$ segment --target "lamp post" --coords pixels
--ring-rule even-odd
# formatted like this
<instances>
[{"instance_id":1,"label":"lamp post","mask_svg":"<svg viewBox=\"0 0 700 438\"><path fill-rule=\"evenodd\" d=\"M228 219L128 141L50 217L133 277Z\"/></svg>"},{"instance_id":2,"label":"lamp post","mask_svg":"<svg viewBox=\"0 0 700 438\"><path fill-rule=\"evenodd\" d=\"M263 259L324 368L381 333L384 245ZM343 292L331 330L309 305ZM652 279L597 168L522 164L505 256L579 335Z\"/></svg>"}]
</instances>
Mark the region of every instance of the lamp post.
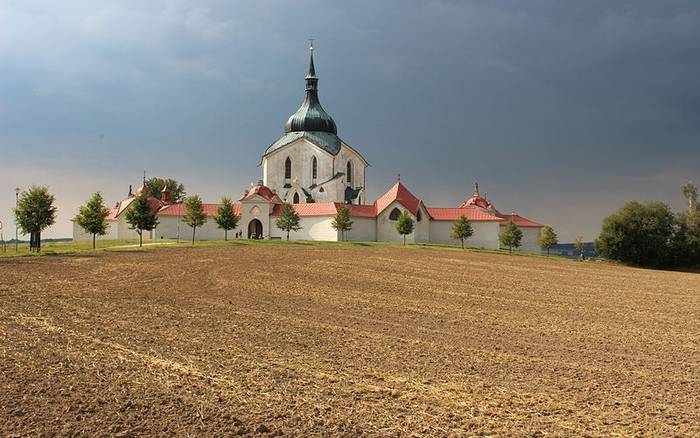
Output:
<instances>
[{"instance_id":1,"label":"lamp post","mask_svg":"<svg viewBox=\"0 0 700 438\"><path fill-rule=\"evenodd\" d=\"M18 226L16 217L16 213L15 215L15 221L16 227L15 232L16 230L15 237L15 247L17 253L18 251ZM18 197L21 190L18 186L15 190L16 196L16 210L18 207Z\"/></svg>"}]
</instances>

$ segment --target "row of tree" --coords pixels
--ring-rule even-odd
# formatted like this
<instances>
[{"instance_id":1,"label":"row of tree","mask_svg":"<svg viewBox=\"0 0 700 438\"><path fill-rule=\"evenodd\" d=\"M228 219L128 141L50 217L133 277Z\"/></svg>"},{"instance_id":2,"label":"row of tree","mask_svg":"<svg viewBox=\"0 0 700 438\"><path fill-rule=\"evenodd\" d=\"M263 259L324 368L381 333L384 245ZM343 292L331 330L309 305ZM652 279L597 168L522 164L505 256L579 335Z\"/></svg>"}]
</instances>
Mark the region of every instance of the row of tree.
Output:
<instances>
[{"instance_id":1,"label":"row of tree","mask_svg":"<svg viewBox=\"0 0 700 438\"><path fill-rule=\"evenodd\" d=\"M633 201L626 204L623 208L604 219L601 232L596 242L596 250L604 257L630 264L644 267L665 268L700 268L700 208L698 208L698 189L690 182L682 186L682 192L687 201L688 209L676 215L666 203L656 201L643 203Z\"/></svg>"},{"instance_id":2,"label":"row of tree","mask_svg":"<svg viewBox=\"0 0 700 438\"><path fill-rule=\"evenodd\" d=\"M92 235L93 248L95 248L96 236L106 235L108 225L107 220L110 211L106 206L102 196L98 191L82 206L74 219L77 224L86 232ZM143 245L143 233L155 229L158 224L157 212L152 209L148 199L148 192L143 192L136 197L124 216L131 229L136 231L139 236L139 245ZM193 195L184 198L185 214L182 221L192 228L192 244L195 242L197 228L201 228L207 221L207 217L200 195ZM241 217L234 213L233 203L229 197L223 197L216 213L213 218L219 228L224 230L225 240L228 240L228 231L235 229Z\"/></svg>"},{"instance_id":3,"label":"row of tree","mask_svg":"<svg viewBox=\"0 0 700 438\"><path fill-rule=\"evenodd\" d=\"M32 186L22 193L14 211L17 222L23 232L30 235L30 250L40 251L41 231L54 223L56 215L55 199L46 186ZM110 212L100 192L96 192L79 209L74 221L87 233L92 235L92 246L96 247L96 237L105 235L108 230L107 218ZM150 205L148 192L141 192L134 200L124 216L129 226L139 234L139 245L143 245L143 233L154 229L159 225L157 214ZM192 195L182 198L185 211L182 221L192 228L192 244L196 239L196 231L204 225L208 219L200 195ZM225 240L228 240L228 231L236 229L241 217L235 213L233 203L230 198L223 197L216 213L212 218L219 228L224 230ZM291 204L283 204L275 225L285 233L288 241L291 232L302 229L299 215ZM510 252L521 245L522 231L510 220L499 237L501 244L508 247ZM348 207L341 205L332 221L331 226L341 234L341 240L345 240L347 232L351 230L353 224ZM473 235L471 224L465 216L461 216L452 226L451 237L460 241L463 249L465 240ZM415 228L415 222L406 210L397 219L396 228L406 245L406 236L412 234ZM153 178L148 181L150 193L156 192L166 186L177 187L177 199L184 195L184 187L173 180ZM547 226L543 231L540 241L542 248L547 250L557 243L557 238L552 228Z\"/></svg>"}]
</instances>

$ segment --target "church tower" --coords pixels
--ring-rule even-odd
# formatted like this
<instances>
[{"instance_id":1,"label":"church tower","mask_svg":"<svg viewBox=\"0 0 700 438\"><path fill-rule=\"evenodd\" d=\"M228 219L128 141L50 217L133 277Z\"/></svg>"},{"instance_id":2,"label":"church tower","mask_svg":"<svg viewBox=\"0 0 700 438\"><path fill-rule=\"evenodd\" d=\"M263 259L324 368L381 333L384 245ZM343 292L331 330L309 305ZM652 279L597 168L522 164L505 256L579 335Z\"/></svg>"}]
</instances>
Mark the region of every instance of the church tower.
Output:
<instances>
[{"instance_id":1,"label":"church tower","mask_svg":"<svg viewBox=\"0 0 700 438\"><path fill-rule=\"evenodd\" d=\"M305 78L305 97L300 107L286 122L283 136L269 146L262 156L263 184L273 190L283 201L291 203L322 202L360 203L364 200L365 172L368 163L358 152L339 138L335 121L322 107L318 95L318 83L313 54L314 48L311 44L308 73Z\"/></svg>"}]
</instances>

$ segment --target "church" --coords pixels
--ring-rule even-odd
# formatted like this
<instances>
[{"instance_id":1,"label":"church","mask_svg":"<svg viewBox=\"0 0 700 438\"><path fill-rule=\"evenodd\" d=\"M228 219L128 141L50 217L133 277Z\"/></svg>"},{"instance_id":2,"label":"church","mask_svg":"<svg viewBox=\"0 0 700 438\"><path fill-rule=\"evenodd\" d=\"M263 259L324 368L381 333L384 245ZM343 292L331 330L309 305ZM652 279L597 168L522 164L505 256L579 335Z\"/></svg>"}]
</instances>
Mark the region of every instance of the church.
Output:
<instances>
[{"instance_id":1,"label":"church","mask_svg":"<svg viewBox=\"0 0 700 438\"><path fill-rule=\"evenodd\" d=\"M403 211L408 212L416 224L414 232L406 237L407 242L457 244L450 236L452 225L460 216L465 216L471 223L474 233L465 243L469 246L496 249L500 247L498 235L510 220L523 232L521 251L539 252L539 237L543 225L514 213L502 214L491 202L481 195L477 183L472 195L457 207L430 207L417 197L399 180L382 195L369 204L366 198L366 173L368 162L359 151L339 138L336 122L321 106L312 45L305 85L304 99L298 110L286 121L283 135L264 150L261 157L262 179L243 193L233 209L240 218L239 229L228 233L250 239L280 239L285 234L274 225L283 203L291 203L299 215L301 230L290 232L290 239L338 241L341 235L330 224L342 205L348 206L353 226L345 235L346 240L398 242L404 239L396 230L396 222ZM159 223L156 229L144 234L144 239L179 239L191 235L192 229L181 221L186 212L182 204L171 201L169 188L165 187L162 193L146 193L153 213L157 214ZM144 183L137 191L115 205L107 218L109 225L108 233L101 239L130 239L139 237L125 220L125 214L135 197L149 191ZM224 239L224 233L211 218L216 214L218 204L203 204L209 221L195 233L199 240ZM73 240L82 240L91 238L74 222Z\"/></svg>"}]
</instances>

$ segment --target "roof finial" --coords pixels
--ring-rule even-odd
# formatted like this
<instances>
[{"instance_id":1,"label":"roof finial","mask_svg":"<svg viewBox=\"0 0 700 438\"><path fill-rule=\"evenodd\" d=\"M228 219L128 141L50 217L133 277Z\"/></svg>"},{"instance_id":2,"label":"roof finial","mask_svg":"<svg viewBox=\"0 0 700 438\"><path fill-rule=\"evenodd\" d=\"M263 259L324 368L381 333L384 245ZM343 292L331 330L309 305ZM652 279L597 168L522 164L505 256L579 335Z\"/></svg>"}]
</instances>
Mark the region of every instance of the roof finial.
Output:
<instances>
[{"instance_id":1,"label":"roof finial","mask_svg":"<svg viewBox=\"0 0 700 438\"><path fill-rule=\"evenodd\" d=\"M479 189L478 181L474 183L475 189L475 194L476 196L480 196Z\"/></svg>"},{"instance_id":2,"label":"roof finial","mask_svg":"<svg viewBox=\"0 0 700 438\"><path fill-rule=\"evenodd\" d=\"M401 175L399 172L397 175L397 181L400 182L401 180Z\"/></svg>"},{"instance_id":3,"label":"roof finial","mask_svg":"<svg viewBox=\"0 0 700 438\"><path fill-rule=\"evenodd\" d=\"M314 43L314 38L309 38L310 46L309 45L310 55L310 60L309 69L308 73L307 78L315 78L315 68L313 59Z\"/></svg>"}]
</instances>

